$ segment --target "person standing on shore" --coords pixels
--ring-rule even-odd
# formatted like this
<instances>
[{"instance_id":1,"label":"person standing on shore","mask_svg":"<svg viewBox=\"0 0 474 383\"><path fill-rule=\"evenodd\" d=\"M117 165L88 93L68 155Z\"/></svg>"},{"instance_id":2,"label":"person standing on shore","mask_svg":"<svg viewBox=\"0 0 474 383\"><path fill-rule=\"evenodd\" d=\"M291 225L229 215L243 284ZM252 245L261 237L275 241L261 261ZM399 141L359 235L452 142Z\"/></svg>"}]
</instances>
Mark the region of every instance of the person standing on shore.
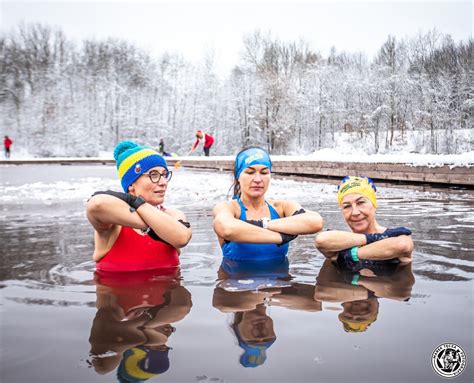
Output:
<instances>
[{"instance_id":1,"label":"person standing on shore","mask_svg":"<svg viewBox=\"0 0 474 383\"><path fill-rule=\"evenodd\" d=\"M162 157L164 154L164 141L162 137L159 142L159 147L158 152Z\"/></svg>"},{"instance_id":2,"label":"person standing on shore","mask_svg":"<svg viewBox=\"0 0 474 383\"><path fill-rule=\"evenodd\" d=\"M165 151L164 146L164 141L161 137L159 144L159 148L158 151L159 155L166 157L172 156L172 154Z\"/></svg>"},{"instance_id":3,"label":"person standing on shore","mask_svg":"<svg viewBox=\"0 0 474 383\"><path fill-rule=\"evenodd\" d=\"M4 138L4 142L5 158L10 158L10 149L13 142L9 136L7 134Z\"/></svg>"},{"instance_id":4,"label":"person standing on shore","mask_svg":"<svg viewBox=\"0 0 474 383\"><path fill-rule=\"evenodd\" d=\"M205 155L207 158L210 154L210 149L212 146L215 140L213 136L200 130L196 130L196 140L191 149L190 153L194 151L198 146L202 139L204 139L203 149Z\"/></svg>"}]
</instances>

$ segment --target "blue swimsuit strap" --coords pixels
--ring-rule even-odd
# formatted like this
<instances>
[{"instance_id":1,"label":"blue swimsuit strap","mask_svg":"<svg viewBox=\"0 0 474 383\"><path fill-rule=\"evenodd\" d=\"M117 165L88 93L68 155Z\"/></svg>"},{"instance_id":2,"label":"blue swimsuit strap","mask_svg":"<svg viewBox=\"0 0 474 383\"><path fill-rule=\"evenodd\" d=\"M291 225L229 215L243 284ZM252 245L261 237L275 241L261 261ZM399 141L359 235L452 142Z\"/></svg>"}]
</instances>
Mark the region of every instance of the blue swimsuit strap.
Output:
<instances>
[{"instance_id":1,"label":"blue swimsuit strap","mask_svg":"<svg viewBox=\"0 0 474 383\"><path fill-rule=\"evenodd\" d=\"M239 219L244 221L248 218L246 218L246 213L247 209L243 203L240 197L236 198L236 199L239 205L240 205L241 211ZM269 208L270 212L270 215L271 219L276 219L281 218L275 208L266 201L265 202Z\"/></svg>"}]
</instances>

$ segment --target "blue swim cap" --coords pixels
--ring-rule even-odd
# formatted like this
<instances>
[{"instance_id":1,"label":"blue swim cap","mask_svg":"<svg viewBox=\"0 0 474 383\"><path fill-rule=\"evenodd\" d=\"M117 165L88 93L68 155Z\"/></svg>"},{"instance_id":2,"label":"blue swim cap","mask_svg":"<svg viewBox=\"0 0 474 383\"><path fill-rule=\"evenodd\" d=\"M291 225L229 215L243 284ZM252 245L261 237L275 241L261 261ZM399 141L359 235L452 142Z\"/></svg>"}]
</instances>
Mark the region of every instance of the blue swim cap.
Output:
<instances>
[{"instance_id":1,"label":"blue swim cap","mask_svg":"<svg viewBox=\"0 0 474 383\"><path fill-rule=\"evenodd\" d=\"M252 147L242 151L236 156L235 163L235 178L237 179L241 176L242 171L251 166L256 165L263 165L269 168L270 172L272 165L271 160L268 153L263 148L257 147Z\"/></svg>"},{"instance_id":2,"label":"blue swim cap","mask_svg":"<svg viewBox=\"0 0 474 383\"><path fill-rule=\"evenodd\" d=\"M249 367L253 368L261 365L265 362L266 358L266 350L275 342L276 338L272 340L258 344L251 344L243 340L237 326L235 326L234 330L238 340L240 346L244 351L239 360L241 365L244 367Z\"/></svg>"}]
</instances>

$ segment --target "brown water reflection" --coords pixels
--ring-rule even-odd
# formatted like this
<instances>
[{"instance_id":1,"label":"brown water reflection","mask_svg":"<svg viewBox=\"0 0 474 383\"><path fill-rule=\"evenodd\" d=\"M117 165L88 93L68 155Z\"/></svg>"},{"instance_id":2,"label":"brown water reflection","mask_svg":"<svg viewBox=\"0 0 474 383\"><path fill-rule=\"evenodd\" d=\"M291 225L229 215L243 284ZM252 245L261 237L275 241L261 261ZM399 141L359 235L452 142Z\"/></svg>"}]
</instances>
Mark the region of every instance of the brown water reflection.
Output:
<instances>
[{"instance_id":1,"label":"brown water reflection","mask_svg":"<svg viewBox=\"0 0 474 383\"><path fill-rule=\"evenodd\" d=\"M95 276L97 299L96 304L97 312L93 321L89 341L91 346L90 355L90 363L98 374L105 374L114 371L120 382L144 381L167 371L170 365L170 349L167 345L168 339L176 330L173 324L181 320L190 312L192 305L190 292L180 284L179 270L164 271L118 273L96 272Z\"/></svg>"},{"instance_id":2,"label":"brown water reflection","mask_svg":"<svg viewBox=\"0 0 474 383\"><path fill-rule=\"evenodd\" d=\"M319 302L340 302L343 310L338 316L346 332L365 332L371 324L376 321L379 313L379 299L384 298L408 302L410 298L415 279L412 270L412 264L399 264L391 270L376 271L364 269L357 273L341 270L331 260L326 260L318 274L314 297Z\"/></svg>"},{"instance_id":3,"label":"brown water reflection","mask_svg":"<svg viewBox=\"0 0 474 383\"><path fill-rule=\"evenodd\" d=\"M301 310L312 312L320 311L321 303L314 300L314 285L291 282L288 259L262 262L224 260L218 272L219 281L213 295L213 307L224 313L233 313L233 318L230 326L243 352L238 360L243 367L257 367L263 364L267 358L266 350L273 345L277 338L274 327L274 323L267 311L268 307L273 306L284 307L288 309Z\"/></svg>"}]
</instances>

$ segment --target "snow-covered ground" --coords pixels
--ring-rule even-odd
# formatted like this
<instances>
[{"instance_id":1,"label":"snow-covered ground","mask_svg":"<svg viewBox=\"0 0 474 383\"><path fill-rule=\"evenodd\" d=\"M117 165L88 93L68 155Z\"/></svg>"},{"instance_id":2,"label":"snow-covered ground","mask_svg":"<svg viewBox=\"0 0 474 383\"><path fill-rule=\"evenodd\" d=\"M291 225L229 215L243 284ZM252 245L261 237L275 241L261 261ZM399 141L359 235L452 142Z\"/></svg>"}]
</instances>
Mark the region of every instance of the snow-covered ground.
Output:
<instances>
[{"instance_id":1,"label":"snow-covered ground","mask_svg":"<svg viewBox=\"0 0 474 383\"><path fill-rule=\"evenodd\" d=\"M387 154L374 154L370 155L362 152L354 153L340 152L333 149L324 149L316 151L309 155L296 155L286 156L278 155L272 155L272 160L298 160L302 161L309 160L336 162L352 162L375 163L394 163L409 164L415 166L436 166L449 165L452 167L465 166L469 167L474 166L474 150L460 154L446 155L439 155L403 152ZM12 153L11 159L34 159L34 157L25 151L19 150ZM208 160L233 160L235 156L212 156ZM112 156L110 152L101 152L99 158L113 160ZM205 160L206 158L197 154L192 156L186 156L178 157L181 159L190 159L198 157ZM56 160L61 158L51 158L51 160Z\"/></svg>"}]
</instances>

